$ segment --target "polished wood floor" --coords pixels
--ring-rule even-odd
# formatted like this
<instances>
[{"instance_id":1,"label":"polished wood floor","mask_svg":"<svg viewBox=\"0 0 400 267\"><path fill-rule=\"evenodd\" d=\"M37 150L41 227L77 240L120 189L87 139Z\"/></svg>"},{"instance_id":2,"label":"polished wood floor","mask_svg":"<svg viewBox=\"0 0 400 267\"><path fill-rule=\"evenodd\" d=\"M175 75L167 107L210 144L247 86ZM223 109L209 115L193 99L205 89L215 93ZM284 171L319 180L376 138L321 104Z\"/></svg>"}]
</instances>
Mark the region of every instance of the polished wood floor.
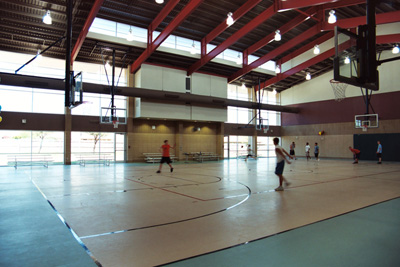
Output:
<instances>
[{"instance_id":1,"label":"polished wood floor","mask_svg":"<svg viewBox=\"0 0 400 267\"><path fill-rule=\"evenodd\" d=\"M391 199L400 197L400 163L384 163L379 165L374 162L362 162L353 165L351 160L335 160L321 159L320 161L300 159L285 167L284 175L292 184L282 192L273 191L278 185L278 178L274 173L275 159L262 158L257 160L225 160L217 162L191 163L175 163L172 174L165 164L161 173L157 175L158 164L117 164L109 166L96 165L78 166L51 166L47 169L38 166L21 168L14 172L29 178L64 220L102 266L155 266L207 253L276 234L295 228L306 225Z\"/></svg>"}]
</instances>

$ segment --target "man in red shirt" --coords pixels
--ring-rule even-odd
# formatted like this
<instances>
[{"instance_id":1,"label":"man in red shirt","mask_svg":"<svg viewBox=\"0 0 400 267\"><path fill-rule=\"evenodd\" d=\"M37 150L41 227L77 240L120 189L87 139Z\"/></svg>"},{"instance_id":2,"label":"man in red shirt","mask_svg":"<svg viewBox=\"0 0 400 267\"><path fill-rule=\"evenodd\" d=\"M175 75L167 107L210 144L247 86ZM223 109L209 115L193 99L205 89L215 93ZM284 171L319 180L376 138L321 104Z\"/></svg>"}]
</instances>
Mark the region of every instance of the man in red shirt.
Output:
<instances>
[{"instance_id":1,"label":"man in red shirt","mask_svg":"<svg viewBox=\"0 0 400 267\"><path fill-rule=\"evenodd\" d=\"M161 153L162 151L162 157L160 162L159 169L157 172L157 173L161 173L162 164L165 163L167 163L170 167L170 172L173 172L173 168L171 164L172 162L170 158L170 148L175 149L175 144L172 148L168 143L168 140L164 140L164 146L163 144L160 148Z\"/></svg>"},{"instance_id":2,"label":"man in red shirt","mask_svg":"<svg viewBox=\"0 0 400 267\"><path fill-rule=\"evenodd\" d=\"M360 150L354 148L354 150L350 145L349 148L350 150L353 154L354 161L353 164L357 164L360 156Z\"/></svg>"}]
</instances>

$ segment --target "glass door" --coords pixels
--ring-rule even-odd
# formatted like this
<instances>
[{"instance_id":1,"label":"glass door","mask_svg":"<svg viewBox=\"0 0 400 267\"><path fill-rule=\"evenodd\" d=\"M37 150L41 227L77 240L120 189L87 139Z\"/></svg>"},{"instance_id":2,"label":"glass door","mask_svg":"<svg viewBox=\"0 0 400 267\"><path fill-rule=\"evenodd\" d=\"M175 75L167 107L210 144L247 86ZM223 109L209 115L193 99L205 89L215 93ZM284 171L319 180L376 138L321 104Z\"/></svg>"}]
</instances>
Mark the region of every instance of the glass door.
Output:
<instances>
[{"instance_id":1,"label":"glass door","mask_svg":"<svg viewBox=\"0 0 400 267\"><path fill-rule=\"evenodd\" d=\"M125 147L126 141L126 134L124 133L115 133L114 138L114 162L126 162L126 145Z\"/></svg>"}]
</instances>

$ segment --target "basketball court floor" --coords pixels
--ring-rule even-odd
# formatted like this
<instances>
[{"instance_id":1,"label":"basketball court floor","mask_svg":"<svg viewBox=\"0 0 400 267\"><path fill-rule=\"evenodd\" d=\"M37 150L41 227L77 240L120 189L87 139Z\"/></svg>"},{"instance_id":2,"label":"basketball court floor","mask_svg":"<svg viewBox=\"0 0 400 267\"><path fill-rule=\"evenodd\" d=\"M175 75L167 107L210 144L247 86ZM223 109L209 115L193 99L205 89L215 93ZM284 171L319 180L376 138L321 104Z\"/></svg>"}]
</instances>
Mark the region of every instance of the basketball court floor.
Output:
<instances>
[{"instance_id":1,"label":"basketball court floor","mask_svg":"<svg viewBox=\"0 0 400 267\"><path fill-rule=\"evenodd\" d=\"M355 261L350 266L359 265L358 254L372 255L377 254L389 260L390 264L400 263L398 253L390 254L399 247L398 230L385 220L385 213L379 214L380 206L400 199L400 163L388 162L379 165L371 161L362 161L358 164L352 164L352 160L340 160L326 159L307 161L301 158L285 166L284 176L293 183L282 192L273 191L279 183L274 171L276 158L262 158L246 162L234 159L200 163L175 163L172 174L165 164L161 174L156 174L159 164L128 164L73 166L52 165L47 168L37 166L14 169L10 167L0 168L1 233L0 266L97 266L154 266L168 264L179 266L244 266L243 259L247 266L268 266L268 259L262 258L262 251L269 252L286 260L282 262L271 257L271 266L293 266L290 262L297 262L298 254L284 253L296 243L301 249L308 248L320 254L316 258L337 252L328 258L326 266L337 266L333 259L339 260L350 241L346 240L337 247L322 249L338 236L332 229L352 224L357 233L350 231L343 235L361 244L367 242L375 245L382 250L361 251L352 245L349 253ZM376 240L366 237L369 230L363 230L363 224L375 222L382 219L378 229L387 229L386 235ZM278 238L284 238L280 251L273 242ZM398 206L388 212L400 219ZM379 216L373 218L356 215L361 211L368 215ZM210 253L215 251L223 252L221 258ZM299 229L306 232L305 236L297 235ZM272 241L264 249L261 242ZM342 221L330 221L341 217L349 219ZM210 258L195 257L200 255L214 255ZM242 261L228 262L236 257ZM315 244L310 247L311 241L316 239Z\"/></svg>"}]
</instances>

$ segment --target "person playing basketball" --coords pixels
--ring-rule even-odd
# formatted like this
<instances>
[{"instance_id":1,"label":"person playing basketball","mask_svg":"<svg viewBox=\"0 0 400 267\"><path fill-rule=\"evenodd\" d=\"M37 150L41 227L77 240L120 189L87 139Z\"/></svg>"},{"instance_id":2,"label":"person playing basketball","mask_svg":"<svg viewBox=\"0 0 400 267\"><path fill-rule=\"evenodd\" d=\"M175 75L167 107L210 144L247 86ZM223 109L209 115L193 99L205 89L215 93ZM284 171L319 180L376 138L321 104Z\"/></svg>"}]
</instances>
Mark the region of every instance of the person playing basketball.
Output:
<instances>
[{"instance_id":1,"label":"person playing basketball","mask_svg":"<svg viewBox=\"0 0 400 267\"><path fill-rule=\"evenodd\" d=\"M376 163L381 164L382 162L382 146L380 141L377 141L378 146L377 151L376 153L378 158L378 162Z\"/></svg>"},{"instance_id":2,"label":"person playing basketball","mask_svg":"<svg viewBox=\"0 0 400 267\"><path fill-rule=\"evenodd\" d=\"M248 145L247 151L247 155L245 159L246 163L248 161L246 160L250 157L254 158L252 159L256 159L256 157L251 153L253 152L251 148L251 145Z\"/></svg>"},{"instance_id":3,"label":"person playing basketball","mask_svg":"<svg viewBox=\"0 0 400 267\"><path fill-rule=\"evenodd\" d=\"M157 172L157 173L161 173L162 165L163 163L167 163L168 164L170 168L170 172L173 172L173 168L171 164L172 162L170 158L170 148L175 149L175 144L172 148L168 143L168 140L164 140L164 146L163 144L160 148L161 153L162 151L162 157L160 162L159 169Z\"/></svg>"},{"instance_id":4,"label":"person playing basketball","mask_svg":"<svg viewBox=\"0 0 400 267\"><path fill-rule=\"evenodd\" d=\"M295 142L293 141L290 145L290 155L294 157L295 160L297 160L296 156L295 155Z\"/></svg>"},{"instance_id":5,"label":"person playing basketball","mask_svg":"<svg viewBox=\"0 0 400 267\"><path fill-rule=\"evenodd\" d=\"M275 171L275 173L279 178L279 187L276 188L275 191L284 191L283 184L283 182L285 182L285 186L289 186L290 184L287 179L283 178L283 173L285 161L286 160L288 164L292 164L291 163L285 156L286 154L289 158L293 159L293 157L279 145L279 138L275 137L273 140L275 146L275 150L277 158L277 163Z\"/></svg>"},{"instance_id":6,"label":"person playing basketball","mask_svg":"<svg viewBox=\"0 0 400 267\"><path fill-rule=\"evenodd\" d=\"M349 148L350 150L353 154L354 161L353 164L358 164L358 162L360 155L360 150L354 148L354 150L350 145Z\"/></svg>"}]
</instances>

